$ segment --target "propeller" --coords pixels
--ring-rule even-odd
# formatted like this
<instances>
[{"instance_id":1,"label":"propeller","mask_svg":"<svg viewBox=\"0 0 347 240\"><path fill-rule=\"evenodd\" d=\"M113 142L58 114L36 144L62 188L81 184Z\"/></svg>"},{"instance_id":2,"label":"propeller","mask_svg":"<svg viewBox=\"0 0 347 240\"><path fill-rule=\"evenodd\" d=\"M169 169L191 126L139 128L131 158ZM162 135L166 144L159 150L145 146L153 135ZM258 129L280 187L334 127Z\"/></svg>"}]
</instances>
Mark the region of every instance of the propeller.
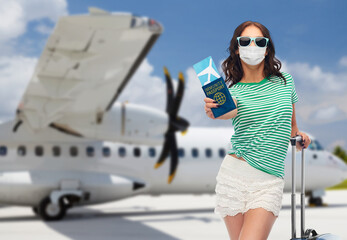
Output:
<instances>
[{"instance_id":1,"label":"propeller","mask_svg":"<svg viewBox=\"0 0 347 240\"><path fill-rule=\"evenodd\" d=\"M169 126L167 131L165 134L165 140L163 146L162 151L158 160L155 166L155 170L163 164L170 153L170 158L171 156L169 175L168 179L168 183L171 183L175 175L177 169L178 163L178 155L176 138L175 133L176 131L180 131L185 134L189 125L188 121L178 116L177 115L183 96L184 88L184 78L182 72L179 73L178 81L179 80L177 92L174 98L172 79L166 67L164 67L164 71L166 80L167 92L167 100L166 111L169 116Z\"/></svg>"}]
</instances>

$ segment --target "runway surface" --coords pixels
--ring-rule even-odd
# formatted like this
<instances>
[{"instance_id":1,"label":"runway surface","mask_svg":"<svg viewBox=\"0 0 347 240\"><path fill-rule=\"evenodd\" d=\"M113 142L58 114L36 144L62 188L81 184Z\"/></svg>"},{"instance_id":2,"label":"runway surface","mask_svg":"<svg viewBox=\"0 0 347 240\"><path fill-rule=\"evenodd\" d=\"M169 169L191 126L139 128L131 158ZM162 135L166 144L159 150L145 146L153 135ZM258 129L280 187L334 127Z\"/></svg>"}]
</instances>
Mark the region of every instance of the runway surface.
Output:
<instances>
[{"instance_id":1,"label":"runway surface","mask_svg":"<svg viewBox=\"0 0 347 240\"><path fill-rule=\"evenodd\" d=\"M219 216L213 213L214 207L215 195L181 195L139 196L111 203L71 209L62 222L43 222L33 214L31 208L22 207L0 206L0 239L13 240L47 239L54 240L64 240L68 239L83 240L99 239L104 240L138 240L142 239L161 240L171 240L178 239L191 240L200 239L228 240L228 235L224 222ZM320 233L333 233L347 240L347 190L326 191L323 201L329 206L321 207L306 207L306 228L314 228ZM290 194L286 193L283 200L283 204L280 214L273 227L268 240L274 240L291 239L291 230L290 224L291 220ZM300 233L300 210L298 206L297 211L297 232ZM297 194L297 203L299 203L300 194Z\"/></svg>"}]
</instances>

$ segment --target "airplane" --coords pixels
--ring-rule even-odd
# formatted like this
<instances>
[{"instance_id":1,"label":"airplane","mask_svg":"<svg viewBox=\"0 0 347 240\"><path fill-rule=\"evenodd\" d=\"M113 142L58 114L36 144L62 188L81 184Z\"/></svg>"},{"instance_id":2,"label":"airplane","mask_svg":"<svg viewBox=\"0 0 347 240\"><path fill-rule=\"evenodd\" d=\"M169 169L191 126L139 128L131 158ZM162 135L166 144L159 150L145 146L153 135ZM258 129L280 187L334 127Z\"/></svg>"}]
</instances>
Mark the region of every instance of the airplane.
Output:
<instances>
[{"instance_id":1,"label":"airplane","mask_svg":"<svg viewBox=\"0 0 347 240\"><path fill-rule=\"evenodd\" d=\"M156 196L162 194L214 194L217 172L230 146L230 138L234 131L232 127L228 128L189 127L189 122L178 115L184 89L184 77L181 72L178 78L179 82L175 94L170 74L165 67L164 71L166 83L167 103L165 112L148 106L116 101L125 86L163 30L161 24L150 18L121 13L112 13L96 8L89 8L90 15L65 16L59 20L43 51L31 79L17 108L15 119L0 124L0 204L28 206L45 221L62 220L71 207L103 203L132 197L140 194ZM306 191L312 203L321 204L325 188L339 183L347 178L347 166L342 160L323 150L318 141L311 136L312 142L306 152ZM290 191L290 168L285 167L285 193ZM289 152L286 159L286 166L290 163ZM163 181L169 171L168 182Z\"/></svg>"}]
</instances>

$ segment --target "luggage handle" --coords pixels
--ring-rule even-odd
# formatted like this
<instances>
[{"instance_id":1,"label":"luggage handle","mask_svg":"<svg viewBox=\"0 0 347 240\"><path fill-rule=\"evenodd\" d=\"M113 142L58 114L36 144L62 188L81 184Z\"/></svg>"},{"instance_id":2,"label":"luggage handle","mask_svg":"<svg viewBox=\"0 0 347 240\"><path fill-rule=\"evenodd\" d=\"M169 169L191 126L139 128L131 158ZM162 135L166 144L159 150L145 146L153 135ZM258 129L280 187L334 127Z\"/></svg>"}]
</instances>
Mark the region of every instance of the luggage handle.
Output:
<instances>
[{"instance_id":1,"label":"luggage handle","mask_svg":"<svg viewBox=\"0 0 347 240\"><path fill-rule=\"evenodd\" d=\"M296 205L295 192L296 184L295 182L296 178L295 174L296 152L296 142L302 142L302 137L299 135L296 136L291 138L290 139L292 147L292 188L291 209L292 231L292 240L297 239L296 236ZM301 181L301 237L300 239L304 237L305 235L304 228L305 230L305 172L304 165L305 167L304 154L304 148L302 148L302 152Z\"/></svg>"}]
</instances>

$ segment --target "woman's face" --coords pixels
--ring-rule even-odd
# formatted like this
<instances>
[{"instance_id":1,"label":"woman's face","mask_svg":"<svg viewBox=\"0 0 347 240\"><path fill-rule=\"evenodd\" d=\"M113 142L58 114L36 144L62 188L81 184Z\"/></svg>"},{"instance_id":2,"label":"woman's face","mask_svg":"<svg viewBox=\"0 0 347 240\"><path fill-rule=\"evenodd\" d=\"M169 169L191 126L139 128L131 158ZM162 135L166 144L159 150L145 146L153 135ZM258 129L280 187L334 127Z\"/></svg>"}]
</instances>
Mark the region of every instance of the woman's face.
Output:
<instances>
[{"instance_id":1,"label":"woman's face","mask_svg":"<svg viewBox=\"0 0 347 240\"><path fill-rule=\"evenodd\" d=\"M257 27L253 25L249 25L251 26L246 27L242 32L240 36L257 37L264 37L260 29ZM250 45L251 46L256 46L253 40ZM239 52L240 51L236 50L236 54L239 54ZM267 55L267 50L266 53L265 55Z\"/></svg>"}]
</instances>

